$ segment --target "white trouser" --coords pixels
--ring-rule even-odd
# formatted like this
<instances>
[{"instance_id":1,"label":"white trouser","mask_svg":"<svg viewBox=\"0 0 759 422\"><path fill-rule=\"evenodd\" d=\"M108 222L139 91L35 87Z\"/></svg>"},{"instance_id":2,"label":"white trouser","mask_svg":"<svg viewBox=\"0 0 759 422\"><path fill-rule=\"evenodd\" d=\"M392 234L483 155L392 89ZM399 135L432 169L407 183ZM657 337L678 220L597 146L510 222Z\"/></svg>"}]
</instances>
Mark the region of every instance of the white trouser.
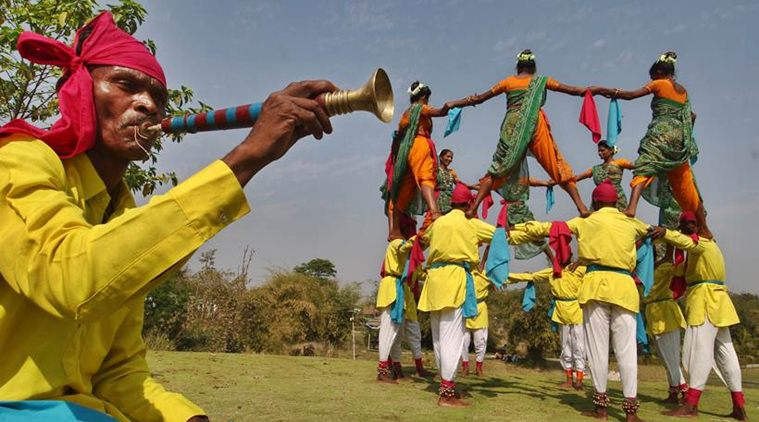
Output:
<instances>
[{"instance_id":1,"label":"white trouser","mask_svg":"<svg viewBox=\"0 0 759 422\"><path fill-rule=\"evenodd\" d=\"M405 320L399 330L403 335L397 335L390 351L390 357L395 362L400 362L402 350L401 347L401 338L403 337L408 344L414 359L421 358L422 356L421 341L421 331L418 322Z\"/></svg>"},{"instance_id":2,"label":"white trouser","mask_svg":"<svg viewBox=\"0 0 759 422\"><path fill-rule=\"evenodd\" d=\"M564 370L574 369L575 371L584 372L585 368L585 341L584 328L582 324L560 324L561 329L560 333L562 350L560 358L561 364Z\"/></svg>"},{"instance_id":3,"label":"white trouser","mask_svg":"<svg viewBox=\"0 0 759 422\"><path fill-rule=\"evenodd\" d=\"M474 350L476 354L476 362L483 362L484 360L487 346L488 332L488 328L486 327L484 328L477 329L472 332L474 346Z\"/></svg>"},{"instance_id":4,"label":"white trouser","mask_svg":"<svg viewBox=\"0 0 759 422\"><path fill-rule=\"evenodd\" d=\"M636 314L621 307L604 302L596 301L588 301L583 309L586 344L594 388L600 393L605 393L607 389L609 352L610 335L615 356L617 360L622 384L623 394L626 398L635 398L637 394L637 371Z\"/></svg>"},{"instance_id":5,"label":"white trouser","mask_svg":"<svg viewBox=\"0 0 759 422\"><path fill-rule=\"evenodd\" d=\"M472 333L471 331L467 329L464 336L464 340L462 350L462 354L461 356L462 362L469 362L469 350L471 342Z\"/></svg>"},{"instance_id":6,"label":"white trouser","mask_svg":"<svg viewBox=\"0 0 759 422\"><path fill-rule=\"evenodd\" d=\"M453 381L459 364L466 331L462 308L444 308L443 310L430 312L430 320L434 349L442 380Z\"/></svg>"},{"instance_id":7,"label":"white trouser","mask_svg":"<svg viewBox=\"0 0 759 422\"><path fill-rule=\"evenodd\" d=\"M681 367L680 340L680 330L679 328L660 335L654 336L658 352L666 368L669 386L672 387L682 385L685 381Z\"/></svg>"},{"instance_id":8,"label":"white trouser","mask_svg":"<svg viewBox=\"0 0 759 422\"><path fill-rule=\"evenodd\" d=\"M379 342L378 348L379 350L379 361L386 361L390 357L391 351L398 336L400 329L400 324L394 323L391 318L390 312L391 308L386 306L381 312L380 317Z\"/></svg>"},{"instance_id":9,"label":"white trouser","mask_svg":"<svg viewBox=\"0 0 759 422\"><path fill-rule=\"evenodd\" d=\"M687 370L691 387L703 391L706 383L714 362L729 390L733 392L742 391L742 383L740 367L736 352L733 345L728 327L716 328L707 318L701 326L687 326L685 334L683 348L683 364Z\"/></svg>"},{"instance_id":10,"label":"white trouser","mask_svg":"<svg viewBox=\"0 0 759 422\"><path fill-rule=\"evenodd\" d=\"M421 333L420 326L418 321L406 321L404 325L404 337L410 348L414 359L418 359L422 357L421 337Z\"/></svg>"}]
</instances>

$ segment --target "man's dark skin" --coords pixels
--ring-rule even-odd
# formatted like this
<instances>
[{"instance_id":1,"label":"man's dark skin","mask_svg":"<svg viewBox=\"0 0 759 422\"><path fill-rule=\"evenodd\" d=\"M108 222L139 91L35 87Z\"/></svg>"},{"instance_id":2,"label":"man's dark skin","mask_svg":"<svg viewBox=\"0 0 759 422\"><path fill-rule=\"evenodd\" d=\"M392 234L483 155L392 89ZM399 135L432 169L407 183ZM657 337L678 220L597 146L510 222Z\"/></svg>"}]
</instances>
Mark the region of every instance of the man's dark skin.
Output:
<instances>
[{"instance_id":1,"label":"man's dark skin","mask_svg":"<svg viewBox=\"0 0 759 422\"><path fill-rule=\"evenodd\" d=\"M140 71L120 66L94 66L89 69L93 80L93 93L98 123L95 146L87 152L89 158L112 198L117 197L120 183L130 162L147 159L146 153L152 146L156 139L139 139L134 131L141 125L159 123L164 116L167 100L167 91L160 82ZM311 135L318 139L332 132L332 126L326 112L313 98L322 93L337 90L336 86L326 80L291 83L283 90L271 94L263 104L261 113L255 125L243 141L222 159L234 173L241 186L245 186L255 174L267 165L283 156L300 138ZM196 415L187 422L209 421L206 415Z\"/></svg>"}]
</instances>

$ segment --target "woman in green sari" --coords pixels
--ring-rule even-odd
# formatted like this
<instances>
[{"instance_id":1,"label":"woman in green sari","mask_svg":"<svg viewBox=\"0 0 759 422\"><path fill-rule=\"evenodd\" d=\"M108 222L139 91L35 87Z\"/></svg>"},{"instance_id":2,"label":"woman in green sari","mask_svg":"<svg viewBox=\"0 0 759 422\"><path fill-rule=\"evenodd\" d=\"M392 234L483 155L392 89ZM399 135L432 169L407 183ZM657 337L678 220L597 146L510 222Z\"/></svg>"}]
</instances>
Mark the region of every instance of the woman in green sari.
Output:
<instances>
[{"instance_id":1,"label":"woman in green sari","mask_svg":"<svg viewBox=\"0 0 759 422\"><path fill-rule=\"evenodd\" d=\"M635 216L640 195L657 207L665 209L672 204L672 196L682 209L696 213L700 229L699 235L712 239L712 235L706 223L706 214L702 198L698 190L691 167L698 154L698 149L692 131L696 116L691 110L691 106L686 89L675 80L675 67L677 56L675 52L666 52L659 57L649 70L651 82L639 89L631 91L601 87L591 87L591 92L611 98L630 100L653 94L651 105L653 113L652 119L638 149L639 156L635 163L630 202L626 210L626 215Z\"/></svg>"},{"instance_id":2,"label":"woman in green sari","mask_svg":"<svg viewBox=\"0 0 759 422\"><path fill-rule=\"evenodd\" d=\"M457 182L461 182L457 174L454 169L450 167L454 156L453 152L449 149L443 149L439 155L439 165L437 175L437 180L436 193L438 208L441 214L445 214L452 209L450 204L452 192L455 187ZM470 185L463 183L470 189L475 190L479 188L475 185Z\"/></svg>"},{"instance_id":3,"label":"woman in green sari","mask_svg":"<svg viewBox=\"0 0 759 422\"><path fill-rule=\"evenodd\" d=\"M486 174L480 181L480 188L476 199L467 212L468 217L474 217L478 206L490 193L491 189L500 189L502 196L510 190L510 185L522 179L528 179L527 175L519 175L520 169L527 169L525 161L528 149L553 180L557 182L567 191L574 202L581 215L587 215L588 211L581 198L572 179L573 172L560 153L552 136L548 121L542 109L546 96L546 90L554 91L581 97L587 89L563 84L549 77L535 75L536 71L535 56L531 50L524 50L517 57L516 69L517 73L501 81L486 92L448 103L449 107L475 106L501 94L505 94L507 98L507 111L501 126L500 137L492 163Z\"/></svg>"},{"instance_id":4,"label":"woman in green sari","mask_svg":"<svg viewBox=\"0 0 759 422\"><path fill-rule=\"evenodd\" d=\"M575 182L591 178L596 186L608 179L612 182L618 194L617 207L620 211L625 211L627 207L627 198L621 185L622 177L625 170L630 170L634 169L633 163L626 159L615 159L614 156L618 151L617 146L610 146L605 140L601 140L597 146L598 155L603 162L574 177Z\"/></svg>"}]
</instances>

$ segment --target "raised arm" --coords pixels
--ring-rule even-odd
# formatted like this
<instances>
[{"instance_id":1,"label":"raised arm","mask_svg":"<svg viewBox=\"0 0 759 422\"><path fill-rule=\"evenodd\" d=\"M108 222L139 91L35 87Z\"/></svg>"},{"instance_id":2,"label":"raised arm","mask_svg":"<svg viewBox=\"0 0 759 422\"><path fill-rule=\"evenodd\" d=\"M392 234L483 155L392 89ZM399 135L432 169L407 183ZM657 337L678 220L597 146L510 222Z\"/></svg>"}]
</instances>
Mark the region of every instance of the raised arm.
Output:
<instances>
[{"instance_id":1,"label":"raised arm","mask_svg":"<svg viewBox=\"0 0 759 422\"><path fill-rule=\"evenodd\" d=\"M553 91L575 96L582 96L588 88L586 87L582 87L570 85L565 84L553 81L555 82L546 85L546 89Z\"/></svg>"},{"instance_id":2,"label":"raised arm","mask_svg":"<svg viewBox=\"0 0 759 422\"><path fill-rule=\"evenodd\" d=\"M509 274L509 284L521 282L541 282L550 281L553 272L553 268L548 268L532 273L513 273Z\"/></svg>"},{"instance_id":3,"label":"raised arm","mask_svg":"<svg viewBox=\"0 0 759 422\"><path fill-rule=\"evenodd\" d=\"M584 172L574 176L573 179L575 182L587 179L591 177L592 177L592 169L589 169L585 171Z\"/></svg>"},{"instance_id":4,"label":"raised arm","mask_svg":"<svg viewBox=\"0 0 759 422\"><path fill-rule=\"evenodd\" d=\"M529 186L534 187L549 187L554 186L558 183L557 182L551 179L547 180L543 180L530 178L529 181Z\"/></svg>"},{"instance_id":5,"label":"raised arm","mask_svg":"<svg viewBox=\"0 0 759 422\"><path fill-rule=\"evenodd\" d=\"M645 86L635 90L628 91L615 88L611 88L599 86L592 86L588 88L593 95L601 95L607 98L629 100L636 99L650 94L649 89Z\"/></svg>"},{"instance_id":6,"label":"raised arm","mask_svg":"<svg viewBox=\"0 0 759 422\"><path fill-rule=\"evenodd\" d=\"M491 89L482 93L469 96L462 99L451 101L445 104L451 108L471 106L475 106L480 104L500 94L500 93L495 91Z\"/></svg>"},{"instance_id":7,"label":"raised arm","mask_svg":"<svg viewBox=\"0 0 759 422\"><path fill-rule=\"evenodd\" d=\"M423 110L423 114L427 116L434 117L442 117L447 116L448 112L450 108L447 102L442 108L437 108L430 106L425 107Z\"/></svg>"}]
</instances>

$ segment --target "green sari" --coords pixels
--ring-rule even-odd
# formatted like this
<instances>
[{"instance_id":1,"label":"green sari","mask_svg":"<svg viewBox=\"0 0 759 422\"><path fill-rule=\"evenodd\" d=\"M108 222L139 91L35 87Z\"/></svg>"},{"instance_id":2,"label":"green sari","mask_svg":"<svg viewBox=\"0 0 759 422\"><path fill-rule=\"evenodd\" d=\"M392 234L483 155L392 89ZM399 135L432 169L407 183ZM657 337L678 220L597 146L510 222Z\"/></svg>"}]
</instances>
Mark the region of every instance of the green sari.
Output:
<instances>
[{"instance_id":1,"label":"green sari","mask_svg":"<svg viewBox=\"0 0 759 422\"><path fill-rule=\"evenodd\" d=\"M597 186L608 179L614 186L617 192L617 201L616 206L618 210L623 211L627 208L627 200L626 195L621 185L622 178L624 169L616 164L600 164L592 167L592 177L595 184Z\"/></svg>"},{"instance_id":2,"label":"green sari","mask_svg":"<svg viewBox=\"0 0 759 422\"><path fill-rule=\"evenodd\" d=\"M526 90L515 90L507 93L507 111L501 125L499 141L488 173L496 177L507 177L506 183L498 190L502 197L509 202L508 213L508 224L512 225L534 220L534 216L527 204L529 197L529 170L526 159L529 152L528 148L533 138L540 110L545 102L547 77L535 75L531 80ZM515 247L515 258L520 259L529 259L541 253L546 245L545 239L538 242L524 244Z\"/></svg>"},{"instance_id":3,"label":"green sari","mask_svg":"<svg viewBox=\"0 0 759 422\"><path fill-rule=\"evenodd\" d=\"M413 104L409 109L409 122L393 156L393 169L392 180L386 180L380 188L382 198L385 202L385 214L388 214L388 206L391 201L396 204L401 185L405 176L408 171L408 155L412 147L418 131L419 120L423 106L422 104ZM427 209L427 205L422 196L421 192L417 191L406 210L401 210L411 215L424 215ZM393 145L393 151L397 146ZM391 189L387 188L390 183Z\"/></svg>"},{"instance_id":4,"label":"green sari","mask_svg":"<svg viewBox=\"0 0 759 422\"><path fill-rule=\"evenodd\" d=\"M667 173L687 162L694 160L698 154L698 148L693 137L693 131L691 107L689 99L683 104L667 99L654 97L651 103L653 115L652 119L638 149L639 156L635 163L634 176L656 176L656 180L643 190L642 195L648 202L670 213L674 212L671 208L676 202L672 195L672 191L667 178Z\"/></svg>"},{"instance_id":5,"label":"green sari","mask_svg":"<svg viewBox=\"0 0 759 422\"><path fill-rule=\"evenodd\" d=\"M444 214L448 212L452 209L451 202L452 193L456 185L456 182L451 171L450 170L439 167L437 174L437 191L438 195L437 200L437 204L440 212Z\"/></svg>"}]
</instances>

